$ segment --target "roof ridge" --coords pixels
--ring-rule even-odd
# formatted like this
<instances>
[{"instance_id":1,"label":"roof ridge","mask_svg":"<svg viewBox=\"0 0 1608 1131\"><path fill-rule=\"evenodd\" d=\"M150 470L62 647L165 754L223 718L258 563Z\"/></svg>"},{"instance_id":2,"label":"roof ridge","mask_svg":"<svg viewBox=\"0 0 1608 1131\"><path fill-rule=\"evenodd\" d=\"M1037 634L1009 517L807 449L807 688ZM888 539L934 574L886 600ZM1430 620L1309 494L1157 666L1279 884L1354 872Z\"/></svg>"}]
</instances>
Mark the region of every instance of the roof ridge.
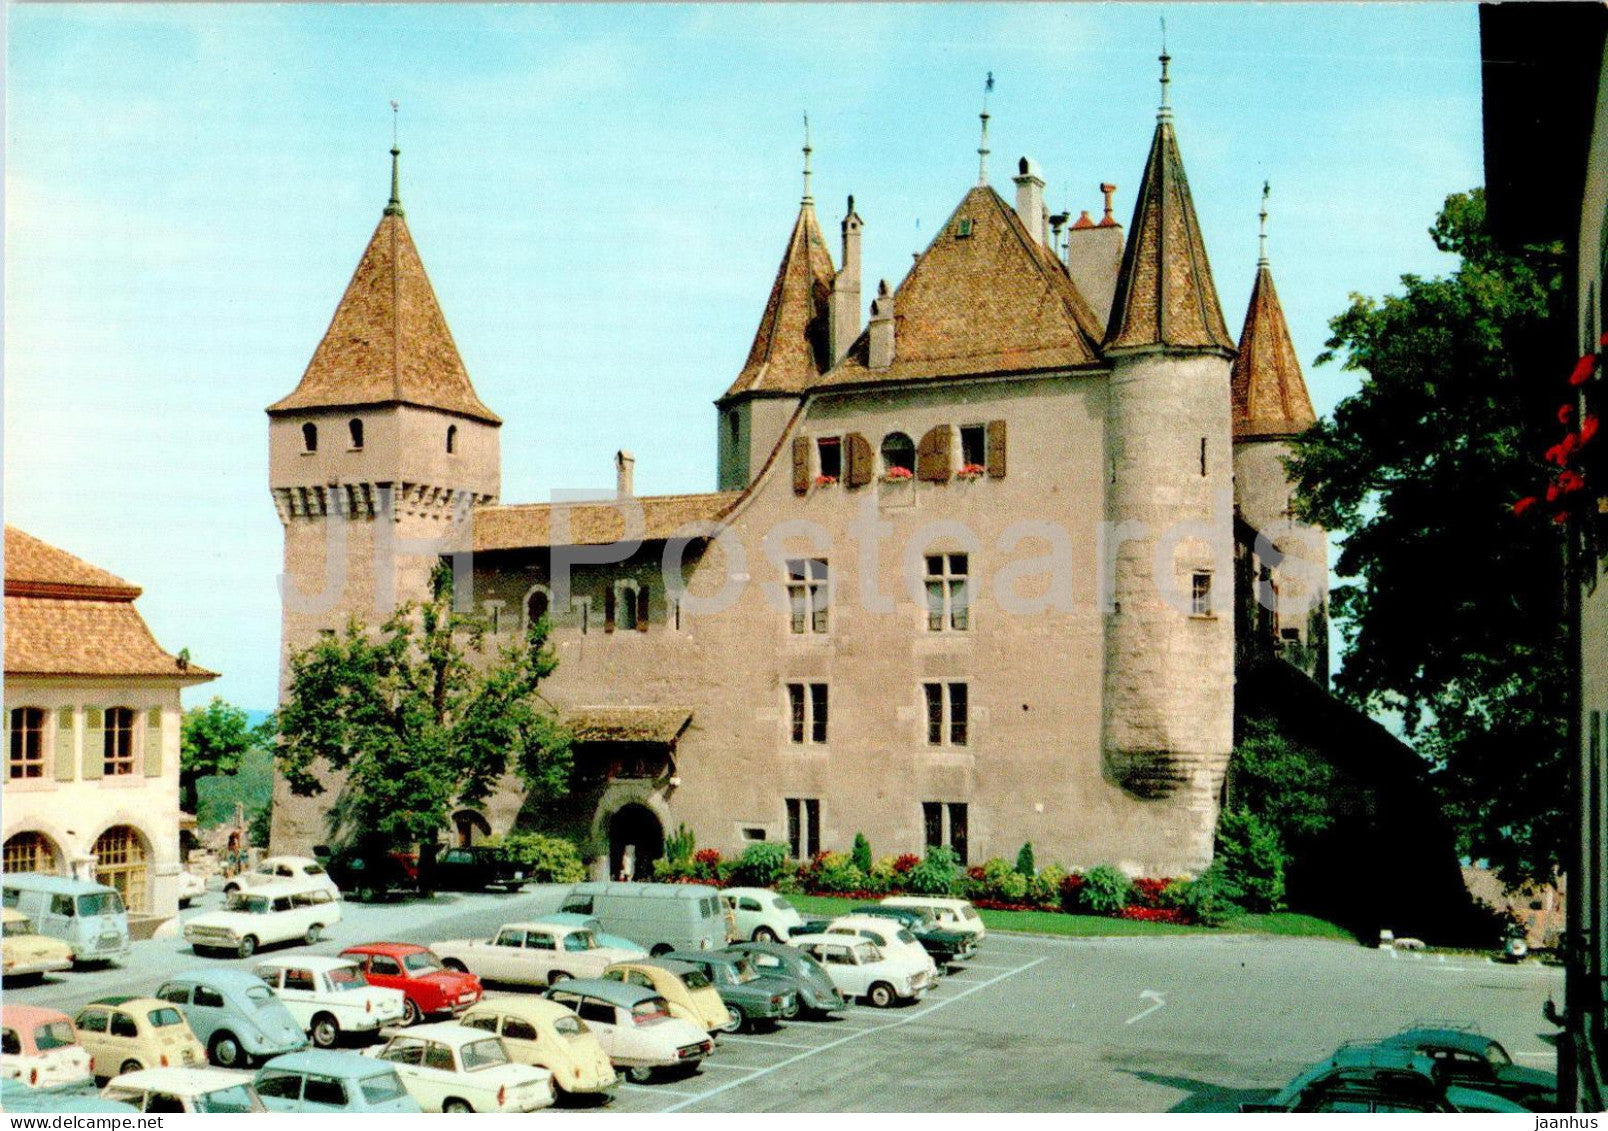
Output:
<instances>
[{"instance_id":1,"label":"roof ridge","mask_svg":"<svg viewBox=\"0 0 1608 1131\"><path fill-rule=\"evenodd\" d=\"M612 498L586 499L514 503L499 502L476 504L474 510L499 509L507 510L523 508L548 507L555 505L613 505L620 502L633 500L638 502L657 501L676 501L729 495L734 497L745 493L739 489L730 491L689 492L659 495L634 495Z\"/></svg>"}]
</instances>

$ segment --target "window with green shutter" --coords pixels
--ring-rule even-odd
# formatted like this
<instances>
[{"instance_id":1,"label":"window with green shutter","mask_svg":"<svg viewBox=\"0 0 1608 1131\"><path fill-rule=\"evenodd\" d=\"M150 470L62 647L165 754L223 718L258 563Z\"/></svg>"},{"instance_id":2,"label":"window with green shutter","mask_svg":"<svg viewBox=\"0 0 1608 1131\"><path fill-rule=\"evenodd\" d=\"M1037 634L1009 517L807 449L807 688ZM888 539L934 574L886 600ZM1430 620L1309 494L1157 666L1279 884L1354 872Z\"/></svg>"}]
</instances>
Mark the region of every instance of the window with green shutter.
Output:
<instances>
[{"instance_id":1,"label":"window with green shutter","mask_svg":"<svg viewBox=\"0 0 1608 1131\"><path fill-rule=\"evenodd\" d=\"M55 738L55 776L58 781L71 781L75 779L76 742L75 709L63 706L56 711Z\"/></svg>"},{"instance_id":2,"label":"window with green shutter","mask_svg":"<svg viewBox=\"0 0 1608 1131\"><path fill-rule=\"evenodd\" d=\"M162 773L163 741L162 712L161 707L153 707L147 712L144 735L144 771L146 777L159 777Z\"/></svg>"}]
</instances>

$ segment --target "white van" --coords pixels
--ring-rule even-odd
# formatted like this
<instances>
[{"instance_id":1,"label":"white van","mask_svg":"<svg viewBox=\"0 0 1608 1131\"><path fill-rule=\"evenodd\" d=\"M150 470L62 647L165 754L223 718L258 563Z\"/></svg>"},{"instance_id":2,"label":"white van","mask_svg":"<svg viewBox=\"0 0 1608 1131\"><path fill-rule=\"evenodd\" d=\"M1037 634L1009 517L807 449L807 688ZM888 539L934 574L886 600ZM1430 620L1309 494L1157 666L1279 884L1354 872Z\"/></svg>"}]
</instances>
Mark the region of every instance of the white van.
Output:
<instances>
[{"instance_id":1,"label":"white van","mask_svg":"<svg viewBox=\"0 0 1608 1131\"><path fill-rule=\"evenodd\" d=\"M324 887L278 882L231 894L225 908L192 917L184 923L184 936L196 953L231 952L241 958L250 957L260 946L297 940L310 944L317 942L326 928L342 921L341 905Z\"/></svg>"},{"instance_id":2,"label":"white van","mask_svg":"<svg viewBox=\"0 0 1608 1131\"><path fill-rule=\"evenodd\" d=\"M588 882L575 885L561 906L561 912L585 914L597 918L606 931L636 942L656 957L675 950L689 951L720 949L733 940L726 908L717 889L709 885L624 882Z\"/></svg>"},{"instance_id":3,"label":"white van","mask_svg":"<svg viewBox=\"0 0 1608 1131\"><path fill-rule=\"evenodd\" d=\"M1 888L3 906L15 909L33 921L39 934L62 940L72 949L74 963L99 962L127 958L130 952L129 930L126 909L119 894L111 888L96 883L40 873L16 873L5 876Z\"/></svg>"}]
</instances>

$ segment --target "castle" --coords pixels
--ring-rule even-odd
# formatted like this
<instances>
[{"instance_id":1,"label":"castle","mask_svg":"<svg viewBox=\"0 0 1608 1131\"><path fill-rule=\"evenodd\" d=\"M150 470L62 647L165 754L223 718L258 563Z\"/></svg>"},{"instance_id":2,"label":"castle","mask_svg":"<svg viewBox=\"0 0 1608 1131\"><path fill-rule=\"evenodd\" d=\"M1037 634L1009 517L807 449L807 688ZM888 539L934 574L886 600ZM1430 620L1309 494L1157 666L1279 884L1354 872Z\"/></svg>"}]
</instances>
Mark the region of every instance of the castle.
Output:
<instances>
[{"instance_id":1,"label":"castle","mask_svg":"<svg viewBox=\"0 0 1608 1131\"><path fill-rule=\"evenodd\" d=\"M1236 668L1253 642L1322 681L1326 668L1326 548L1322 532L1293 526L1283 454L1314 417L1264 252L1239 340L1225 325L1174 130L1163 55L1161 107L1127 231L1113 218L1109 184L1103 220L1050 214L1036 163L1017 162L1013 206L987 182L986 112L979 177L897 287L878 284L862 328L861 219L850 198L835 264L815 213L805 144L805 192L744 367L717 402L717 491L698 495L635 496L633 457L621 451L615 500L521 505L500 502L499 420L472 388L407 227L393 165L392 196L300 384L269 409L271 488L284 532L283 658L344 621L419 594L444 555L472 568L473 599L498 637L547 615L560 668L545 687L577 734L575 788L557 812L528 813L512 780L482 809L456 815L463 840L531 823L570 833L591 849L597 873L645 872L668 831L685 822L702 845L733 853L752 841L781 841L800 859L865 834L880 854L946 843L972 863L1034 843L1039 859L1170 876L1206 866L1234 735ZM273 808L273 850L302 853L327 840L324 797L296 798L279 782Z\"/></svg>"}]
</instances>

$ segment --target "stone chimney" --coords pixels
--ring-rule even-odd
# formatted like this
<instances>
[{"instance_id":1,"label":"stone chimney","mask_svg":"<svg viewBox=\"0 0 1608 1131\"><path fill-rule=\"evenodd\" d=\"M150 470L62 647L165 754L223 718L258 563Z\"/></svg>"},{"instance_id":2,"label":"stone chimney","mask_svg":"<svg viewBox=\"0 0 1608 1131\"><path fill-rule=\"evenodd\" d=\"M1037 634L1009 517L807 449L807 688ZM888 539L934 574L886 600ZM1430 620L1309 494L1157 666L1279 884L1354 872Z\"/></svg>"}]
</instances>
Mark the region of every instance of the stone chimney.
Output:
<instances>
[{"instance_id":1,"label":"stone chimney","mask_svg":"<svg viewBox=\"0 0 1608 1131\"><path fill-rule=\"evenodd\" d=\"M1112 197L1117 188L1114 184L1102 183L1100 188L1105 197L1103 218L1098 222L1092 220L1088 211L1083 211L1067 232L1066 263L1070 276L1103 325L1108 321L1120 272L1124 246L1123 227L1114 219Z\"/></svg>"},{"instance_id":2,"label":"stone chimney","mask_svg":"<svg viewBox=\"0 0 1608 1131\"><path fill-rule=\"evenodd\" d=\"M894 299L886 279L879 283L877 295L872 301L869 328L868 368L875 370L887 369L894 359L895 338Z\"/></svg>"},{"instance_id":3,"label":"stone chimney","mask_svg":"<svg viewBox=\"0 0 1608 1131\"><path fill-rule=\"evenodd\" d=\"M1013 180L1017 187L1016 211L1029 235L1042 246L1045 241L1045 231L1047 214L1044 204L1044 182L1036 161L1023 155L1018 161L1019 173Z\"/></svg>"},{"instance_id":4,"label":"stone chimney","mask_svg":"<svg viewBox=\"0 0 1608 1131\"><path fill-rule=\"evenodd\" d=\"M616 454L615 459L617 474L617 498L628 498L634 496L634 469L635 457L630 451L620 450Z\"/></svg>"},{"instance_id":5,"label":"stone chimney","mask_svg":"<svg viewBox=\"0 0 1608 1131\"><path fill-rule=\"evenodd\" d=\"M848 196L846 215L842 222L842 267L834 277L828 310L831 363L835 364L843 358L860 331L861 304L861 231L864 223L855 211L853 196Z\"/></svg>"}]
</instances>

